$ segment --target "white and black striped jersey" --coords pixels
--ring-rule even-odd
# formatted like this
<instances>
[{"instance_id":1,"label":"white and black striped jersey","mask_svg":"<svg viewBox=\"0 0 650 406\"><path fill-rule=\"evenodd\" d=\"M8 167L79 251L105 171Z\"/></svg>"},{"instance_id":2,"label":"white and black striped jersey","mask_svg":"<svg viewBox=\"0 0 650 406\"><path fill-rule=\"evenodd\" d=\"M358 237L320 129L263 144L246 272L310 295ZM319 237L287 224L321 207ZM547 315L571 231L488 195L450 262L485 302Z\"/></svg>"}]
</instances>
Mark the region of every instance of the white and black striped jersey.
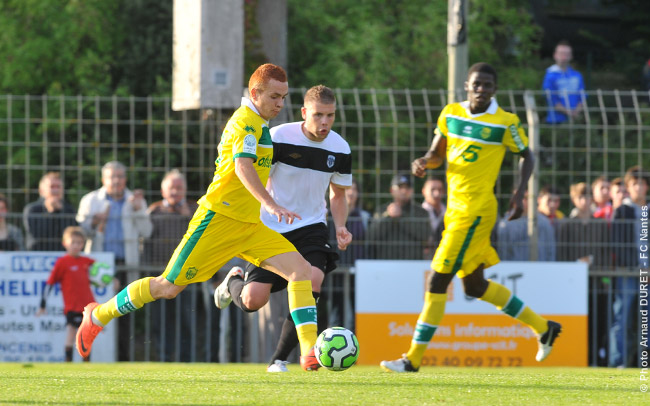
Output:
<instances>
[{"instance_id":1,"label":"white and black striped jersey","mask_svg":"<svg viewBox=\"0 0 650 406\"><path fill-rule=\"evenodd\" d=\"M274 127L270 130L273 143L273 163L267 185L268 192L279 205L300 215L302 219L295 219L293 224L280 223L262 207L261 212L261 219L264 224L280 234L319 222L326 223L327 210L325 197L328 192L330 183L347 188L352 184L351 165L351 151L349 145L340 135L332 130L322 142L311 141L302 132L302 122L293 122Z\"/></svg>"}]
</instances>

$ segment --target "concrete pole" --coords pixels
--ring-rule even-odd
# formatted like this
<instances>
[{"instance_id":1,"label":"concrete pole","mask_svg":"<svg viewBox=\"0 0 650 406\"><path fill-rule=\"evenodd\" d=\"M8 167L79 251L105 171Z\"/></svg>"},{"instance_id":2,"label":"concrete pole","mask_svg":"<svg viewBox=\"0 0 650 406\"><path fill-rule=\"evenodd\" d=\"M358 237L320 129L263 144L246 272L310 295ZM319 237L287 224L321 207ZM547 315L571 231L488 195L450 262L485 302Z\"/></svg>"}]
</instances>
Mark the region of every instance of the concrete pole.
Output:
<instances>
[{"instance_id":1,"label":"concrete pole","mask_svg":"<svg viewBox=\"0 0 650 406\"><path fill-rule=\"evenodd\" d=\"M260 36L262 51L266 58L266 62L272 63L283 67L287 72L289 80L289 86L292 87L291 72L288 65L288 11L287 0L258 0L257 4L256 17L260 32ZM284 123L288 121L288 113L285 107L277 117L270 122L271 126L273 126ZM299 100L292 100L293 103L302 103L301 97Z\"/></svg>"},{"instance_id":2,"label":"concrete pole","mask_svg":"<svg viewBox=\"0 0 650 406\"><path fill-rule=\"evenodd\" d=\"M528 211L527 215L528 221L528 232L530 248L530 254L529 261L538 261L538 238L537 215L537 196L539 192L539 116L537 110L535 99L531 91L526 91L524 95L524 101L528 125L529 148L535 159L534 168L528 183Z\"/></svg>"},{"instance_id":3,"label":"concrete pole","mask_svg":"<svg viewBox=\"0 0 650 406\"><path fill-rule=\"evenodd\" d=\"M448 64L448 104L463 100L462 93L467 76L468 66L468 27L467 22L468 4L469 0L448 0L448 35L447 42Z\"/></svg>"}]
</instances>

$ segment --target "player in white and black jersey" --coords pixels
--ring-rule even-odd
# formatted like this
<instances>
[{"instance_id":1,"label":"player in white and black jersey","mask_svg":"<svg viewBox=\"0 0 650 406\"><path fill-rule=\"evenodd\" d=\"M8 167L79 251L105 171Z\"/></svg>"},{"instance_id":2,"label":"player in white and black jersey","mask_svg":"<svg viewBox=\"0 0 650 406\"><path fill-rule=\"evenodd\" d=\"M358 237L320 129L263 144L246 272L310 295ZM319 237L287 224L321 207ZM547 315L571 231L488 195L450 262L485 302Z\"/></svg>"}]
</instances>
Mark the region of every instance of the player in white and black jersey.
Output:
<instances>
[{"instance_id":1,"label":"player in white and black jersey","mask_svg":"<svg viewBox=\"0 0 650 406\"><path fill-rule=\"evenodd\" d=\"M330 210L335 227L338 249L345 250L352 240L352 236L345 226L348 213L344 190L352 185L350 146L342 137L330 129L335 119L336 103L334 92L326 86L319 85L313 87L306 92L301 110L304 121L284 124L271 129L273 144L273 162L267 186L270 195L278 204L300 215L292 223L283 223L262 208L261 213L262 222L288 239L312 266L312 286L314 298L318 299L325 274L334 270L339 256L330 246L325 195L329 189ZM249 265L245 280L242 268L234 267L215 292L215 302L218 308L225 308L231 301L246 312L256 311L268 302L270 293L287 288L287 281L280 276L267 270ZM286 359L298 342L293 315L289 314L284 323L278 345L266 371L272 372L287 372Z\"/></svg>"}]
</instances>

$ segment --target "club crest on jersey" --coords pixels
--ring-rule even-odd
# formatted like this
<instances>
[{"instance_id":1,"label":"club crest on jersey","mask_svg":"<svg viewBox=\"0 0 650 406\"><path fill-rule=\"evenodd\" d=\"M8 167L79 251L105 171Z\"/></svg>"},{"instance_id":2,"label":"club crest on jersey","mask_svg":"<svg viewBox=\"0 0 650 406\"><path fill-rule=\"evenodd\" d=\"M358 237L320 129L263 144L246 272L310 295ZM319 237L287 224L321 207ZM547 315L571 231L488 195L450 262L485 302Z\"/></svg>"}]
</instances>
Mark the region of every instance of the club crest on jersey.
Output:
<instances>
[{"instance_id":1,"label":"club crest on jersey","mask_svg":"<svg viewBox=\"0 0 650 406\"><path fill-rule=\"evenodd\" d=\"M486 139L486 140L490 137L491 133L491 129L487 127L484 127L481 131L481 138Z\"/></svg>"},{"instance_id":2,"label":"club crest on jersey","mask_svg":"<svg viewBox=\"0 0 650 406\"><path fill-rule=\"evenodd\" d=\"M332 155L328 155L327 160L327 164L328 168L332 168L334 165L335 161L335 157Z\"/></svg>"},{"instance_id":3,"label":"club crest on jersey","mask_svg":"<svg viewBox=\"0 0 650 406\"><path fill-rule=\"evenodd\" d=\"M193 279L196 275L198 271L199 270L195 267L189 267L186 273L186 279L191 280L189 279Z\"/></svg>"}]
</instances>

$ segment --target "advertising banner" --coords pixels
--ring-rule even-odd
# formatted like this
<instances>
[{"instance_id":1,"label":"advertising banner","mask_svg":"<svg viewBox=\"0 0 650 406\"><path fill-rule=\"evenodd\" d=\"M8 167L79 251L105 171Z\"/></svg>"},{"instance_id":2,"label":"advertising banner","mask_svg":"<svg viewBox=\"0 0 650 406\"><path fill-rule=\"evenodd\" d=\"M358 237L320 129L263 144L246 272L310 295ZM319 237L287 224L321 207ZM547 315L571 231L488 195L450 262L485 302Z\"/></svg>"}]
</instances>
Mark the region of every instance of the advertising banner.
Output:
<instances>
[{"instance_id":1,"label":"advertising banner","mask_svg":"<svg viewBox=\"0 0 650 406\"><path fill-rule=\"evenodd\" d=\"M46 315L36 316L44 287L55 262L65 252L0 252L0 362L64 362L64 346L66 334L66 321L63 311L63 301L60 287L57 283L47 299ZM105 327L93 344L91 362L116 362L116 351L115 322ZM112 284L104 288L91 288L96 301L102 303L114 296ZM114 253L98 253L83 254L114 268ZM82 361L78 353L74 350L73 361Z\"/></svg>"},{"instance_id":2,"label":"advertising banner","mask_svg":"<svg viewBox=\"0 0 650 406\"><path fill-rule=\"evenodd\" d=\"M530 328L496 309L493 305L464 295L462 279L454 278L449 288L445 314L424 356L422 365L461 366L587 366L587 300L588 273L586 264L578 262L503 262L485 270L485 276L507 287L528 306L542 316L562 324L563 330L550 356L542 363L536 362L537 338ZM407 351L422 307L430 269L430 261L387 261L361 260L356 262L356 331L360 344L359 364L378 365L381 360L397 359Z\"/></svg>"}]
</instances>

